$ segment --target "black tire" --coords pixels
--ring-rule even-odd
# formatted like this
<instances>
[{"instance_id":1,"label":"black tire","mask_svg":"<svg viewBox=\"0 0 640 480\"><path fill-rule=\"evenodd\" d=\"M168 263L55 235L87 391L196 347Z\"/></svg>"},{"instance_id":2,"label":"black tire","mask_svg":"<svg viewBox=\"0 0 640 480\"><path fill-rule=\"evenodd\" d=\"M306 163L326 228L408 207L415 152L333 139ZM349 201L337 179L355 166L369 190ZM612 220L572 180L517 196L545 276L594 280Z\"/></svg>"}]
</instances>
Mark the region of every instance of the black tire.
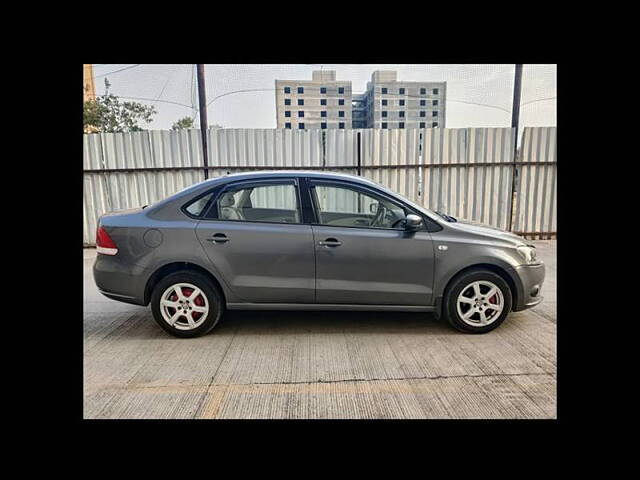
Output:
<instances>
[{"instance_id":1,"label":"black tire","mask_svg":"<svg viewBox=\"0 0 640 480\"><path fill-rule=\"evenodd\" d=\"M181 338L191 338L203 335L209 332L216 326L219 321L224 309L224 303L221 295L216 285L209 279L205 276L197 272L189 271L179 271L171 274L161 279L156 285L153 291L151 299L151 307L154 318L161 328L172 335ZM184 330L174 327L165 321L161 312L160 301L163 294L169 287L179 283L189 283L199 288L206 297L209 307L206 317L197 327L190 330ZM199 317L197 321L202 321Z\"/></svg>"},{"instance_id":2,"label":"black tire","mask_svg":"<svg viewBox=\"0 0 640 480\"><path fill-rule=\"evenodd\" d=\"M472 269L460 274L453 279L448 287L443 300L443 315L448 322L455 328L463 332L479 334L488 332L498 327L505 319L511 310L512 304L512 294L508 284L501 276L489 270L481 269ZM466 289L474 282L480 280L489 281L495 285L501 290L504 301L503 309L497 318L487 325L483 326L472 326L465 322L459 315L456 302L461 292Z\"/></svg>"}]
</instances>

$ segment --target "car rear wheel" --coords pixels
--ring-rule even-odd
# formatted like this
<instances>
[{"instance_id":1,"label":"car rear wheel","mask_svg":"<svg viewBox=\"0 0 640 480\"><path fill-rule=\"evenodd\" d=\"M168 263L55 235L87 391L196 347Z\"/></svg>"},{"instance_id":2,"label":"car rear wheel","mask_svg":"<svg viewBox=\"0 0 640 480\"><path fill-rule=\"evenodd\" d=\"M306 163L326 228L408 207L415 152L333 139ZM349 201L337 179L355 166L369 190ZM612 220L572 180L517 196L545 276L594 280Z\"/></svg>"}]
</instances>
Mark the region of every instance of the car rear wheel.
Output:
<instances>
[{"instance_id":1,"label":"car rear wheel","mask_svg":"<svg viewBox=\"0 0 640 480\"><path fill-rule=\"evenodd\" d=\"M465 272L454 279L446 292L444 302L445 317L452 326L461 331L472 333L485 333L498 327L504 320L510 311L512 304L512 297L510 288L503 278L492 271L478 269Z\"/></svg>"},{"instance_id":2,"label":"car rear wheel","mask_svg":"<svg viewBox=\"0 0 640 480\"><path fill-rule=\"evenodd\" d=\"M187 338L199 336L205 334L214 328L220 319L223 308L222 298L215 285L203 275L196 272L186 271L172 273L159 281L152 292L151 305L154 318L163 329L176 337Z\"/></svg>"}]
</instances>

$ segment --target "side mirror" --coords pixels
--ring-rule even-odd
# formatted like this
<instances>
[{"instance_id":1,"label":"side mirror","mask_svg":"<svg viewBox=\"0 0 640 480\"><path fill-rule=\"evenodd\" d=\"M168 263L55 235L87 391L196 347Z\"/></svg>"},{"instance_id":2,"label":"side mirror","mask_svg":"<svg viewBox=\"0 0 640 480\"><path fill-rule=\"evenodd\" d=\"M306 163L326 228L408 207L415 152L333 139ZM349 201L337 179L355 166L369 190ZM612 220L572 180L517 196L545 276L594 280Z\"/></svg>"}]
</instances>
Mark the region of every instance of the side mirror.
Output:
<instances>
[{"instance_id":1,"label":"side mirror","mask_svg":"<svg viewBox=\"0 0 640 480\"><path fill-rule=\"evenodd\" d=\"M413 232L421 229L423 225L423 220L420 216L413 214L407 214L405 222L405 230Z\"/></svg>"}]
</instances>

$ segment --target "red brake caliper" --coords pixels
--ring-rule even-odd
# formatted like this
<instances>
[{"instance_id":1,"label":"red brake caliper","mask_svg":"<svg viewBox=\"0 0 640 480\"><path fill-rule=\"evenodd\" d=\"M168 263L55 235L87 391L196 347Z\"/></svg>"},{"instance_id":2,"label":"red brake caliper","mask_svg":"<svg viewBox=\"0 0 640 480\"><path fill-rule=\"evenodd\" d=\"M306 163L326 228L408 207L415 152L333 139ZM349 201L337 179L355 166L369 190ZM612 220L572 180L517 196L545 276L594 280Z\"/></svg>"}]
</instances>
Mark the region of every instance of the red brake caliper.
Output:
<instances>
[{"instance_id":1,"label":"red brake caliper","mask_svg":"<svg viewBox=\"0 0 640 480\"><path fill-rule=\"evenodd\" d=\"M204 301L202 297L202 295L197 295L199 296L194 299L189 298L193 292L193 289L187 288L186 287L182 289L184 295L190 299L195 305L200 306L204 306ZM192 312L192 316L194 320L196 320L203 314L200 312L194 312L196 311Z\"/></svg>"},{"instance_id":2,"label":"red brake caliper","mask_svg":"<svg viewBox=\"0 0 640 480\"><path fill-rule=\"evenodd\" d=\"M172 292L172 294L169 298L169 300L173 302L177 302L178 301L178 297L176 293L174 292ZM169 313L172 315L174 315L176 311L176 309L172 307L168 307Z\"/></svg>"},{"instance_id":3,"label":"red brake caliper","mask_svg":"<svg viewBox=\"0 0 640 480\"><path fill-rule=\"evenodd\" d=\"M487 300L489 304L497 305L497 294L495 294ZM493 310L494 312L495 314L495 310Z\"/></svg>"}]
</instances>

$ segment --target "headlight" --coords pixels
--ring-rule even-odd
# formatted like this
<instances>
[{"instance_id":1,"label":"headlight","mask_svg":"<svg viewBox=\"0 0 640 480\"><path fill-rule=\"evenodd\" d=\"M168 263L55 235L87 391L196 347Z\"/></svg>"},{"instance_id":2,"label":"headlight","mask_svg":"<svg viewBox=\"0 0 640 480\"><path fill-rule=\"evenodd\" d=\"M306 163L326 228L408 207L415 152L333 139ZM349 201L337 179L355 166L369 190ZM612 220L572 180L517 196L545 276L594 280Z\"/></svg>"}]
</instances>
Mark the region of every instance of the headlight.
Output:
<instances>
[{"instance_id":1,"label":"headlight","mask_svg":"<svg viewBox=\"0 0 640 480\"><path fill-rule=\"evenodd\" d=\"M533 264L537 263L537 260L535 247L528 246L522 245L524 246L517 246L517 250L524 259L526 264Z\"/></svg>"}]
</instances>

